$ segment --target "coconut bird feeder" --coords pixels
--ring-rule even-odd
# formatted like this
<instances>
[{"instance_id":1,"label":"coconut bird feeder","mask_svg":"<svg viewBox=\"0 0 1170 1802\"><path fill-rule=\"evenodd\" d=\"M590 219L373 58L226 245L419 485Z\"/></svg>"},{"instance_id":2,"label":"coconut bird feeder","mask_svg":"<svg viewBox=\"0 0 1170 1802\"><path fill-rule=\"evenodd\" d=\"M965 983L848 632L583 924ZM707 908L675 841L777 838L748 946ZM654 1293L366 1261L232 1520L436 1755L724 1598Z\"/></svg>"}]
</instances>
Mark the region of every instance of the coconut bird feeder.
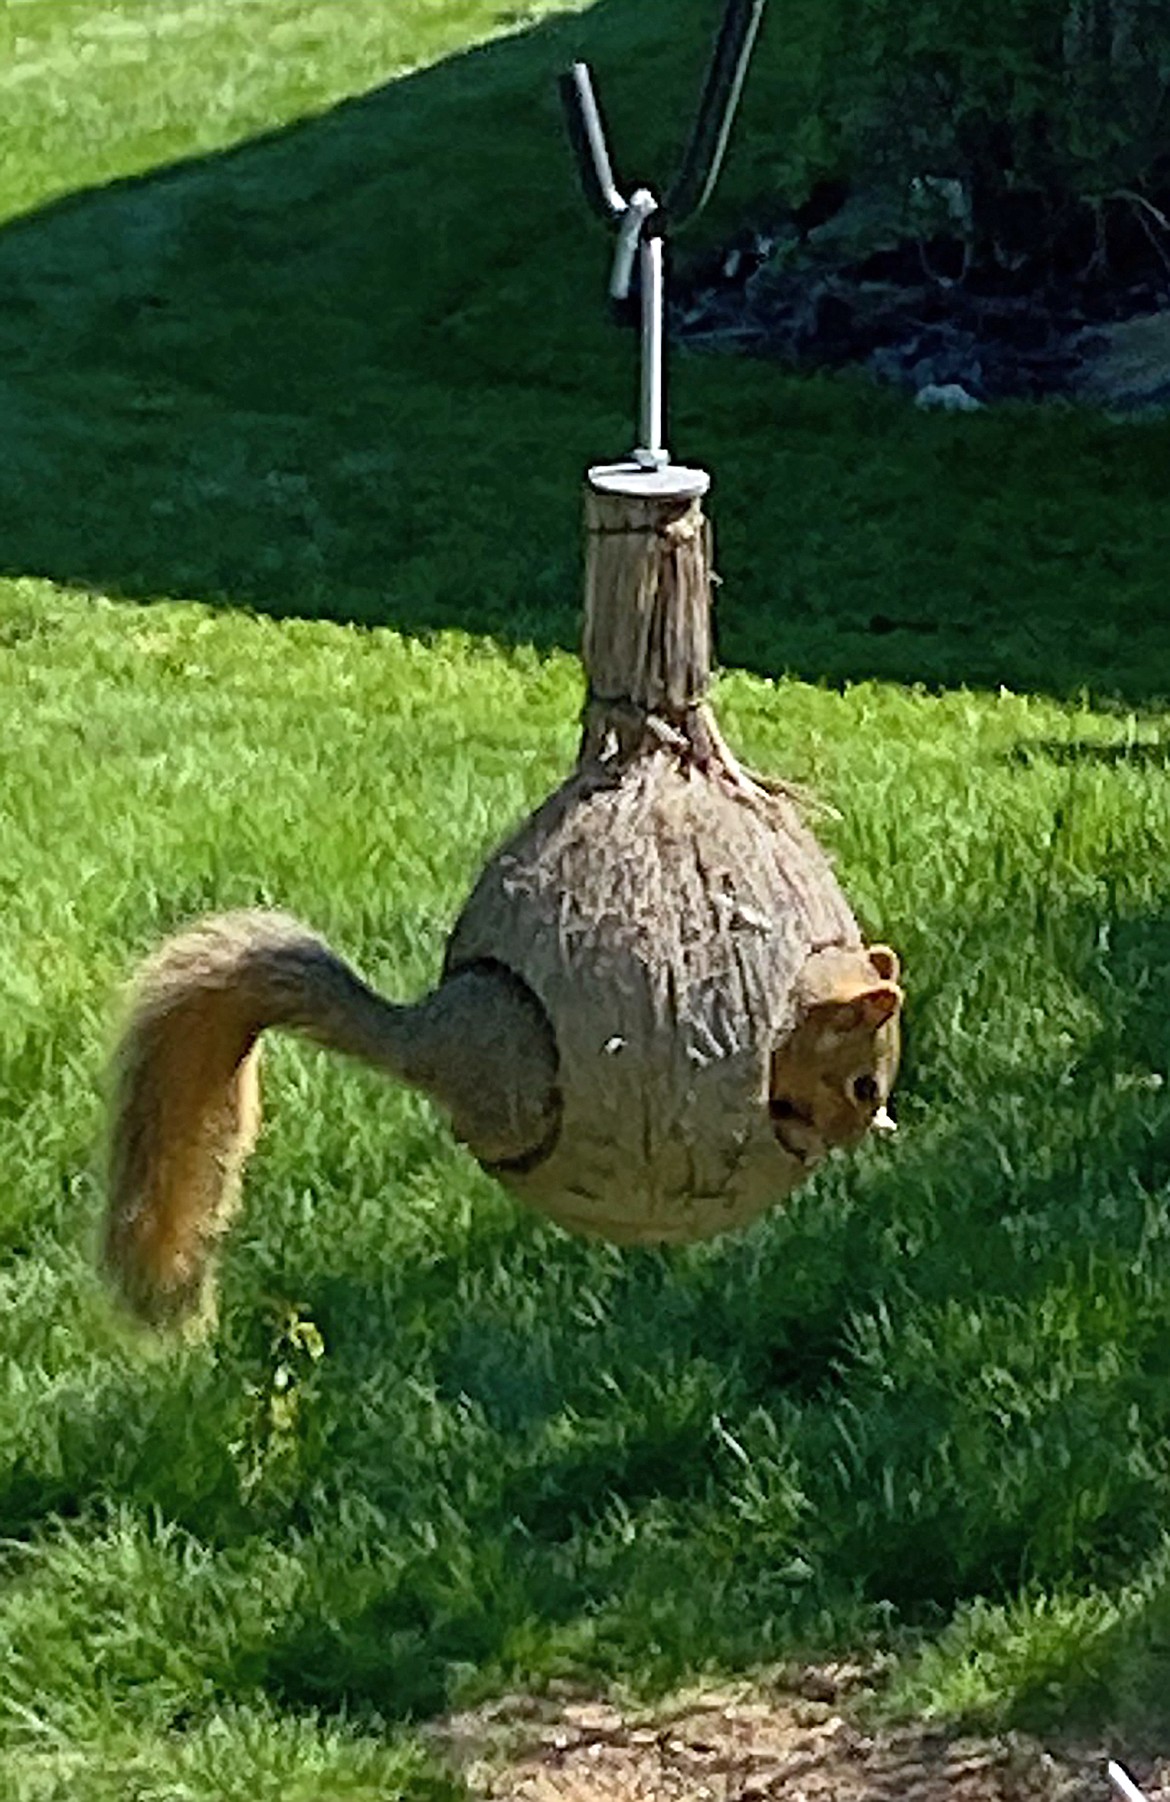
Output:
<instances>
[{"instance_id":1,"label":"coconut bird feeder","mask_svg":"<svg viewBox=\"0 0 1170 1802\"><path fill-rule=\"evenodd\" d=\"M623 460L590 468L585 485L584 712L577 764L565 782L487 863L450 935L440 985L417 1004L398 1007L375 993L314 934L283 916L255 912L209 921L163 946L144 973L118 1058L106 1262L138 1311L156 1319L192 1309L256 1127L256 1051L265 1026L289 1026L424 1090L447 1110L457 1136L508 1191L567 1228L623 1244L684 1243L740 1226L795 1189L828 1151L891 1124L885 1105L895 1070L901 993L894 952L865 944L847 900L790 792L746 773L726 745L707 699L711 662L711 534L702 507L709 475L670 460L663 432L664 237L703 205L717 174L765 0L730 0L679 176L660 203L648 189L619 193L587 67L577 63L562 85L586 197L617 232L610 292L625 296L638 270L641 312L640 406L636 449Z\"/></svg>"},{"instance_id":2,"label":"coconut bird feeder","mask_svg":"<svg viewBox=\"0 0 1170 1802\"><path fill-rule=\"evenodd\" d=\"M576 771L485 868L449 940L446 973L489 959L518 974L540 1002L556 1039L558 1104L534 1155L492 1166L506 1187L565 1226L620 1243L684 1242L741 1225L793 1189L832 1144L854 1142L870 1124L892 1129L886 1102L896 1054L897 960L887 947L864 947L858 925L825 857L785 790L748 775L726 746L707 700L711 666L711 533L702 508L709 474L673 462L664 443L665 240L703 207L715 185L765 1L733 0L726 9L689 146L663 201L643 186L624 198L614 180L605 130L587 66L577 62L561 86L584 192L594 211L617 229L609 294L625 299L637 268L641 318L638 444L629 458L589 469L584 494L586 549L583 660L588 687ZM833 1095L837 1063L856 1090Z\"/></svg>"}]
</instances>

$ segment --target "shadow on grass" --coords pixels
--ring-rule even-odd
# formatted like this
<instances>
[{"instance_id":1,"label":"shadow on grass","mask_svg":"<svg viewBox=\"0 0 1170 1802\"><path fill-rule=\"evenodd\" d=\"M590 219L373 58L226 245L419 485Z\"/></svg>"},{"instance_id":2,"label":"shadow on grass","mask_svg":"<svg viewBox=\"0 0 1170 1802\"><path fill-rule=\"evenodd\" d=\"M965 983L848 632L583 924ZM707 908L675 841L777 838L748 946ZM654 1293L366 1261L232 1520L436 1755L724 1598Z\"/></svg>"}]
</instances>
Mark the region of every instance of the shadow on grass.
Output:
<instances>
[{"instance_id":1,"label":"shadow on grass","mask_svg":"<svg viewBox=\"0 0 1170 1802\"><path fill-rule=\"evenodd\" d=\"M1012 749L1010 760L1028 765L1040 759L1075 768L1082 765L1094 765L1109 768L1130 768L1136 770L1154 770L1170 768L1170 742L1145 740L1117 743L1104 743L1084 739L1023 741Z\"/></svg>"},{"instance_id":2,"label":"shadow on grass","mask_svg":"<svg viewBox=\"0 0 1170 1802\"><path fill-rule=\"evenodd\" d=\"M690 1257L624 1259L590 1324L566 1316L563 1285L548 1281L525 1331L505 1319L504 1271L540 1291L539 1262L578 1268L582 1296L598 1287L588 1256L558 1240L556 1260L524 1227L487 1229L446 1272L453 1293L475 1294L479 1315L451 1310L429 1366L447 1408L486 1424L495 1468L444 1461L446 1487L426 1497L401 1472L368 1475L363 1503L393 1518L392 1538L445 1508L462 1517L458 1546L422 1531L416 1558L396 1559L384 1580L334 1580L271 1644L266 1680L285 1703L420 1715L450 1706L472 1663L489 1689L577 1667L670 1686L705 1668L749 1667L811 1648L839 1653L873 1630L939 1626L965 1601L1012 1598L1022 1586L1121 1585L1160 1545L1168 1487L1159 1448L1167 1428L1166 1255L1157 1224L1170 1166L1167 1106L1147 1093L1101 1093L1079 1126L1071 1108L1065 1154L1032 1169L1019 1109L951 1115L948 1132L900 1164L866 1160L845 1203L839 1178L745 1238ZM384 1287L357 1274L324 1284L310 1302L339 1360L370 1372L370 1332L383 1347L395 1341L394 1303ZM1135 924L1124 954L1165 947L1166 921L1147 940ZM1133 1632L1117 1648L1133 1675L1147 1643ZM1164 1668L1164 1651L1151 1642L1148 1683ZM1084 1689L1070 1670L1067 1697L1080 1707Z\"/></svg>"},{"instance_id":3,"label":"shadow on grass","mask_svg":"<svg viewBox=\"0 0 1170 1802\"><path fill-rule=\"evenodd\" d=\"M141 599L184 597L272 613L389 624L412 634L448 627L546 646L576 644L579 581L578 486L584 465L626 452L631 429L634 345L603 317L607 245L576 194L552 79L578 53L597 65L618 144L653 175L673 166L717 9L707 0L656 8L606 1L446 62L239 149L69 199L0 232L0 569ZM721 656L731 664L837 682L864 677L1070 692L1085 686L1140 702L1165 691L1170 641L1165 605L1164 427L1116 428L1086 415L1013 410L968 420L926 418L858 380L799 380L757 363L689 357L675 365L674 443L713 470L721 574ZM711 236L774 205L768 187L801 181L776 125L807 110L813 7L772 8Z\"/></svg>"},{"instance_id":4,"label":"shadow on grass","mask_svg":"<svg viewBox=\"0 0 1170 1802\"><path fill-rule=\"evenodd\" d=\"M1170 1102L1159 1082L1170 996L1170 916L1118 916L1103 939L1096 913L1069 905L1051 924L1056 962L1079 982L1099 1022L1069 1077L1022 1067L995 1085L952 1062L943 1021L924 1020L907 1066L902 1144L869 1148L745 1235L681 1254L603 1252L527 1219L482 1184L482 1204L441 1242L425 1230L372 1267L368 1244L332 1244L328 1272L288 1271L328 1349L299 1400L290 1458L241 1496L236 1450L245 1398L265 1390L266 1329L257 1295L274 1277L253 1243L232 1246L220 1355L176 1377L111 1371L99 1396L74 1395L54 1479L17 1469L0 1500L5 1533L35 1532L49 1511L79 1515L115 1500L175 1521L232 1561L265 1536L297 1558L304 1576L294 1606L218 1680L363 1717L417 1718L450 1705L474 1668L488 1689L577 1668L670 1685L707 1666L753 1666L809 1645L841 1650L874 1629L941 1624L963 1600L1010 1598L1023 1586L1124 1585L1161 1545L1170 1491L1164 1446L1170 1427L1170 1246L1164 1216L1170 1176ZM1135 1685L1160 1673L1161 1645L1136 1629L1118 1638L1116 1655ZM987 919L963 957L993 956L1021 922ZM1148 1603L1151 1622L1166 1615L1161 1590Z\"/></svg>"},{"instance_id":5,"label":"shadow on grass","mask_svg":"<svg viewBox=\"0 0 1170 1802\"><path fill-rule=\"evenodd\" d=\"M273 1648L268 1679L285 1699L377 1710L391 1690L408 1714L448 1705L466 1660L506 1683L539 1643L546 1672L562 1659L673 1682L707 1665L752 1665L828 1635L841 1643L865 1623L936 1624L966 1599L1013 1596L1022 1584L1123 1583L1161 1544L1169 1481L1160 1449L1170 1422L1165 1197L1170 1179L1170 1109L1157 1083L1120 1076L1159 1066L1170 988L1170 919L1161 914L1118 920L1103 952L1094 918L1070 911L1059 928L1101 1022L1065 1102L1056 1155L1036 1159L1028 1128L1052 1074L1021 1075L1018 1093L956 1098L936 1056L907 1071L911 1111L900 1156L876 1148L746 1236L681 1256L647 1253L598 1262L590 1249L558 1237L552 1259L542 1230L493 1210L452 1260L380 1285L357 1271L330 1279L312 1299L339 1361L367 1384L416 1280L447 1287L451 1305L429 1304L428 1378L448 1409L482 1423L495 1455L445 1467L444 1505L463 1516L459 1554L423 1534L417 1560L397 1563L392 1580L305 1614ZM404 1472L367 1468L366 1502L407 1519L434 1516L412 1483L413 1453ZM1145 1642L1132 1633L1121 1648L1131 1673Z\"/></svg>"}]
</instances>

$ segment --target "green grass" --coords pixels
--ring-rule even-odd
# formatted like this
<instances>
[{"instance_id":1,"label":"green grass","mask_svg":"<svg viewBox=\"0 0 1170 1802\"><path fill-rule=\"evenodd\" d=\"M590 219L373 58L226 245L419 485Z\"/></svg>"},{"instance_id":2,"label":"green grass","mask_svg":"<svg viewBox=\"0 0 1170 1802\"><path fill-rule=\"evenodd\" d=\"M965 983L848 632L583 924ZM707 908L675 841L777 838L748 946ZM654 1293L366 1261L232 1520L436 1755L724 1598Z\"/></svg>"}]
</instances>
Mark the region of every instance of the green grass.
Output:
<instances>
[{"instance_id":1,"label":"green grass","mask_svg":"<svg viewBox=\"0 0 1170 1802\"><path fill-rule=\"evenodd\" d=\"M0 1763L16 1798L420 1797L444 1792L415 1725L455 1701L571 1671L643 1689L814 1648L898 1648L894 1705L958 1717L1166 1730L1170 1385L1170 859L1164 424L1125 428L1065 409L929 419L864 386L694 358L677 363L673 441L716 471L724 722L749 758L809 784L841 811L822 828L863 919L904 952L911 997L899 1140L868 1147L742 1238L665 1257L582 1245L521 1214L456 1150L423 1102L287 1043L269 1059L267 1133L226 1267L223 1326L211 1345L157 1350L120 1326L92 1274L103 1062L121 978L158 934L204 908L272 901L310 918L391 993L414 994L437 974L444 934L486 849L562 775L574 752L580 467L626 448L632 346L603 321L604 240L587 225L567 174L550 77L580 47L596 62L618 138L668 161L700 67L712 6L538 8L530 30L490 5L25 3L8 7L0 317ZM738 153L709 233L799 166L767 154L766 123L796 117L814 59L814 9L774 8ZM502 26L500 43L447 54Z\"/></svg>"}]
</instances>

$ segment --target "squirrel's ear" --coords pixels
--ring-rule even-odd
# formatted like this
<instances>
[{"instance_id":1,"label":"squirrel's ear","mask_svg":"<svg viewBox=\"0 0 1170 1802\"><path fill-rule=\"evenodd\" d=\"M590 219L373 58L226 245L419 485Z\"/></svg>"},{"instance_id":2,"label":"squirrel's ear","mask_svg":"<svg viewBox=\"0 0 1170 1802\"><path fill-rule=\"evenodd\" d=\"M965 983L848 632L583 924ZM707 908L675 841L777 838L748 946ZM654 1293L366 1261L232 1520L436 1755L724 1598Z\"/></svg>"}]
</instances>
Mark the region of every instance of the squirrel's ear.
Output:
<instances>
[{"instance_id":1,"label":"squirrel's ear","mask_svg":"<svg viewBox=\"0 0 1170 1802\"><path fill-rule=\"evenodd\" d=\"M855 998L851 1004L857 1011L858 1023L874 1030L895 1016L900 1009L902 998L900 989L893 982L887 982Z\"/></svg>"},{"instance_id":2,"label":"squirrel's ear","mask_svg":"<svg viewBox=\"0 0 1170 1802\"><path fill-rule=\"evenodd\" d=\"M861 1029L874 1032L899 1012L902 1000L901 990L893 983L882 983L825 1001L812 1010L836 1033L843 1035Z\"/></svg>"},{"instance_id":3,"label":"squirrel's ear","mask_svg":"<svg viewBox=\"0 0 1170 1802\"><path fill-rule=\"evenodd\" d=\"M870 993L888 989L894 992L894 1006L886 1002L875 1002L876 1010L887 1009L887 1016L901 1003L901 992L898 986L900 965L896 953L886 945L873 946L829 946L809 955L801 969L798 979L798 996L806 1012L826 1004L851 1002Z\"/></svg>"}]
</instances>

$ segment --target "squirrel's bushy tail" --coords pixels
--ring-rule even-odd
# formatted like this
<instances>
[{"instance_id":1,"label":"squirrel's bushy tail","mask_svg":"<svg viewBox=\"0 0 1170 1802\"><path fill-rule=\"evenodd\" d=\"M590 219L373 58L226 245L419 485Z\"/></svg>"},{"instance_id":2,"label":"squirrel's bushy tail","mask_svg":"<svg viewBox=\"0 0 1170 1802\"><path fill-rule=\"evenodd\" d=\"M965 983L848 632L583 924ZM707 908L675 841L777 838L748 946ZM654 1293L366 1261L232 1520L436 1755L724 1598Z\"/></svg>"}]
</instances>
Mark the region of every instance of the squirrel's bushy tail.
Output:
<instances>
[{"instance_id":1,"label":"squirrel's bushy tail","mask_svg":"<svg viewBox=\"0 0 1170 1802\"><path fill-rule=\"evenodd\" d=\"M269 1025L293 1025L338 1048L368 1053L370 1016L395 1011L370 992L318 938L284 915L256 912L213 918L166 942L141 970L115 1057L104 1248L105 1269L133 1312L154 1324L186 1320L209 1307L212 1255L234 1212L242 1171L259 1129L259 1035Z\"/></svg>"},{"instance_id":2,"label":"squirrel's bushy tail","mask_svg":"<svg viewBox=\"0 0 1170 1802\"><path fill-rule=\"evenodd\" d=\"M543 1009L518 978L495 966L470 966L414 1005L398 1006L375 993L322 940L287 915L254 911L212 918L169 940L142 968L115 1056L104 1247L106 1272L133 1312L152 1324L180 1323L209 1310L214 1252L235 1210L243 1166L259 1129L258 1042L266 1027L286 1026L421 1088L448 1111L456 1134L485 1162L539 1154L558 1121L555 1042Z\"/></svg>"}]
</instances>

